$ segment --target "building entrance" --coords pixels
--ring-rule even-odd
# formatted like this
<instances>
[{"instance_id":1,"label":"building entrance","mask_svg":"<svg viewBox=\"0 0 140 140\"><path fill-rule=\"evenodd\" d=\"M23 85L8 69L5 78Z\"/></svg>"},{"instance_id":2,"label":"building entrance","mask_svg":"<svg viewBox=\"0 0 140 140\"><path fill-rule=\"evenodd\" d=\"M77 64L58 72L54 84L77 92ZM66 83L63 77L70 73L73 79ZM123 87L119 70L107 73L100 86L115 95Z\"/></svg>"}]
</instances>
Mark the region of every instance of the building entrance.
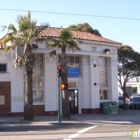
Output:
<instances>
[{"instance_id":1,"label":"building entrance","mask_svg":"<svg viewBox=\"0 0 140 140\"><path fill-rule=\"evenodd\" d=\"M4 116L9 115L7 114L11 112L11 83L9 82L0 82L0 116Z\"/></svg>"},{"instance_id":2,"label":"building entrance","mask_svg":"<svg viewBox=\"0 0 140 140\"><path fill-rule=\"evenodd\" d=\"M76 89L71 89L67 90L69 91L69 99L70 113L73 114L78 114L78 90Z\"/></svg>"}]
</instances>

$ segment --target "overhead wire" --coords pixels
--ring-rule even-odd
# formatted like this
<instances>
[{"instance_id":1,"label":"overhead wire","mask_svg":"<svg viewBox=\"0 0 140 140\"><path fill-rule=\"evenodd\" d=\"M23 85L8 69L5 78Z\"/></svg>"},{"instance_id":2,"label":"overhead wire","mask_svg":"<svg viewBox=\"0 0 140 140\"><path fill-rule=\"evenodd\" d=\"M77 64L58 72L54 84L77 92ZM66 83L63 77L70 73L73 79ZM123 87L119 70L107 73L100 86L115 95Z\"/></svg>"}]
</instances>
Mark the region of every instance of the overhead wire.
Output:
<instances>
[{"instance_id":1,"label":"overhead wire","mask_svg":"<svg viewBox=\"0 0 140 140\"><path fill-rule=\"evenodd\" d=\"M64 15L79 16L95 17L102 18L108 18L117 19L132 20L140 20L139 18L133 18L129 17L131 18L127 17L119 17L111 16L97 15L92 15L84 14L70 13L56 12L41 11L29 10L15 9L10 9L0 8L1 11L20 11L24 12L29 11L36 13L42 13L55 14Z\"/></svg>"}]
</instances>

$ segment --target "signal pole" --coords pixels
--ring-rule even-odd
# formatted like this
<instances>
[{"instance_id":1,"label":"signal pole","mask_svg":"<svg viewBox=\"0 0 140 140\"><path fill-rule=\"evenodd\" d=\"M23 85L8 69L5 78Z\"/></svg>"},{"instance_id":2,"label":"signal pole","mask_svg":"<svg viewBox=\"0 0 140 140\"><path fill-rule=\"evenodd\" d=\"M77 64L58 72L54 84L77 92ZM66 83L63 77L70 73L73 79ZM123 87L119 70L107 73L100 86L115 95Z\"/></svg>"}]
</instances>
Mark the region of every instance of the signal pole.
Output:
<instances>
[{"instance_id":1,"label":"signal pole","mask_svg":"<svg viewBox=\"0 0 140 140\"><path fill-rule=\"evenodd\" d=\"M62 71L62 66L60 65L57 66L58 74L58 123L62 122L61 121L60 114L60 78L62 74L62 73L61 69Z\"/></svg>"},{"instance_id":2,"label":"signal pole","mask_svg":"<svg viewBox=\"0 0 140 140\"><path fill-rule=\"evenodd\" d=\"M60 116L60 77L58 77L58 123L62 122L61 121Z\"/></svg>"}]
</instances>

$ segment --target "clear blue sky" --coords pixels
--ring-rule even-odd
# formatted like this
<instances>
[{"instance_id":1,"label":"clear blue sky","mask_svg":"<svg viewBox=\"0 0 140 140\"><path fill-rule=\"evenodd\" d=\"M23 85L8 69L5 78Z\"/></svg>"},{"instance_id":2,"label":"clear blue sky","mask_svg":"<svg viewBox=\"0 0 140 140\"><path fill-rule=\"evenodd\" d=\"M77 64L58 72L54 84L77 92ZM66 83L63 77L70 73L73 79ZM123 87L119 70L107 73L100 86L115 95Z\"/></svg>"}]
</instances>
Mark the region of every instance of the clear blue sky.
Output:
<instances>
[{"instance_id":1,"label":"clear blue sky","mask_svg":"<svg viewBox=\"0 0 140 140\"><path fill-rule=\"evenodd\" d=\"M140 52L140 0L31 0L0 0L0 9L10 9L38 11L45 11L46 13L42 13L32 12L32 17L33 19L37 19L38 23L38 25L43 22L49 22L50 26L53 27L67 27L72 24L84 23L85 22L89 23L92 27L94 29L98 29L102 36L109 39L120 42L126 45L130 45L136 51ZM0 26L3 25L7 25L10 23L12 23L16 25L16 16L21 14L25 14L28 12L22 11L16 11L0 10ZM93 16L80 16L72 15L58 14L54 14L48 13L46 12L67 13L77 14L90 15L97 15L97 17ZM99 16L116 17L133 18L133 20L114 18L112 18L98 17ZM0 32L0 39L3 35L4 34ZM134 20L137 19L139 20Z\"/></svg>"}]
</instances>

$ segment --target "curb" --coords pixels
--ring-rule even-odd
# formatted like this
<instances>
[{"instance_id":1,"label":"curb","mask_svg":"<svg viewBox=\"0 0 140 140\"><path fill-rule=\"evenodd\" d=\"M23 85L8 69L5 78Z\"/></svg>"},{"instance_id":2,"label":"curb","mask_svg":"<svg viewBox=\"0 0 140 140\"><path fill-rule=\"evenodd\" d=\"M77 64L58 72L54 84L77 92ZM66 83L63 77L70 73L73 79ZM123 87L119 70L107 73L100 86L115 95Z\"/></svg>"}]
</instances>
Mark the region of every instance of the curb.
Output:
<instances>
[{"instance_id":1,"label":"curb","mask_svg":"<svg viewBox=\"0 0 140 140\"><path fill-rule=\"evenodd\" d=\"M106 124L129 124L127 125L132 124L140 124L140 120L132 120L134 121L126 120L122 120L124 121L118 120L86 120L88 121L84 120L78 121L79 120L73 121L60 121L62 122L54 121L37 121L39 120L35 121L31 121L17 120L3 120L1 121L0 119L0 124L23 124L27 125L25 124L36 125L63 125L61 126L66 125L86 125L101 124L99 125Z\"/></svg>"}]
</instances>

